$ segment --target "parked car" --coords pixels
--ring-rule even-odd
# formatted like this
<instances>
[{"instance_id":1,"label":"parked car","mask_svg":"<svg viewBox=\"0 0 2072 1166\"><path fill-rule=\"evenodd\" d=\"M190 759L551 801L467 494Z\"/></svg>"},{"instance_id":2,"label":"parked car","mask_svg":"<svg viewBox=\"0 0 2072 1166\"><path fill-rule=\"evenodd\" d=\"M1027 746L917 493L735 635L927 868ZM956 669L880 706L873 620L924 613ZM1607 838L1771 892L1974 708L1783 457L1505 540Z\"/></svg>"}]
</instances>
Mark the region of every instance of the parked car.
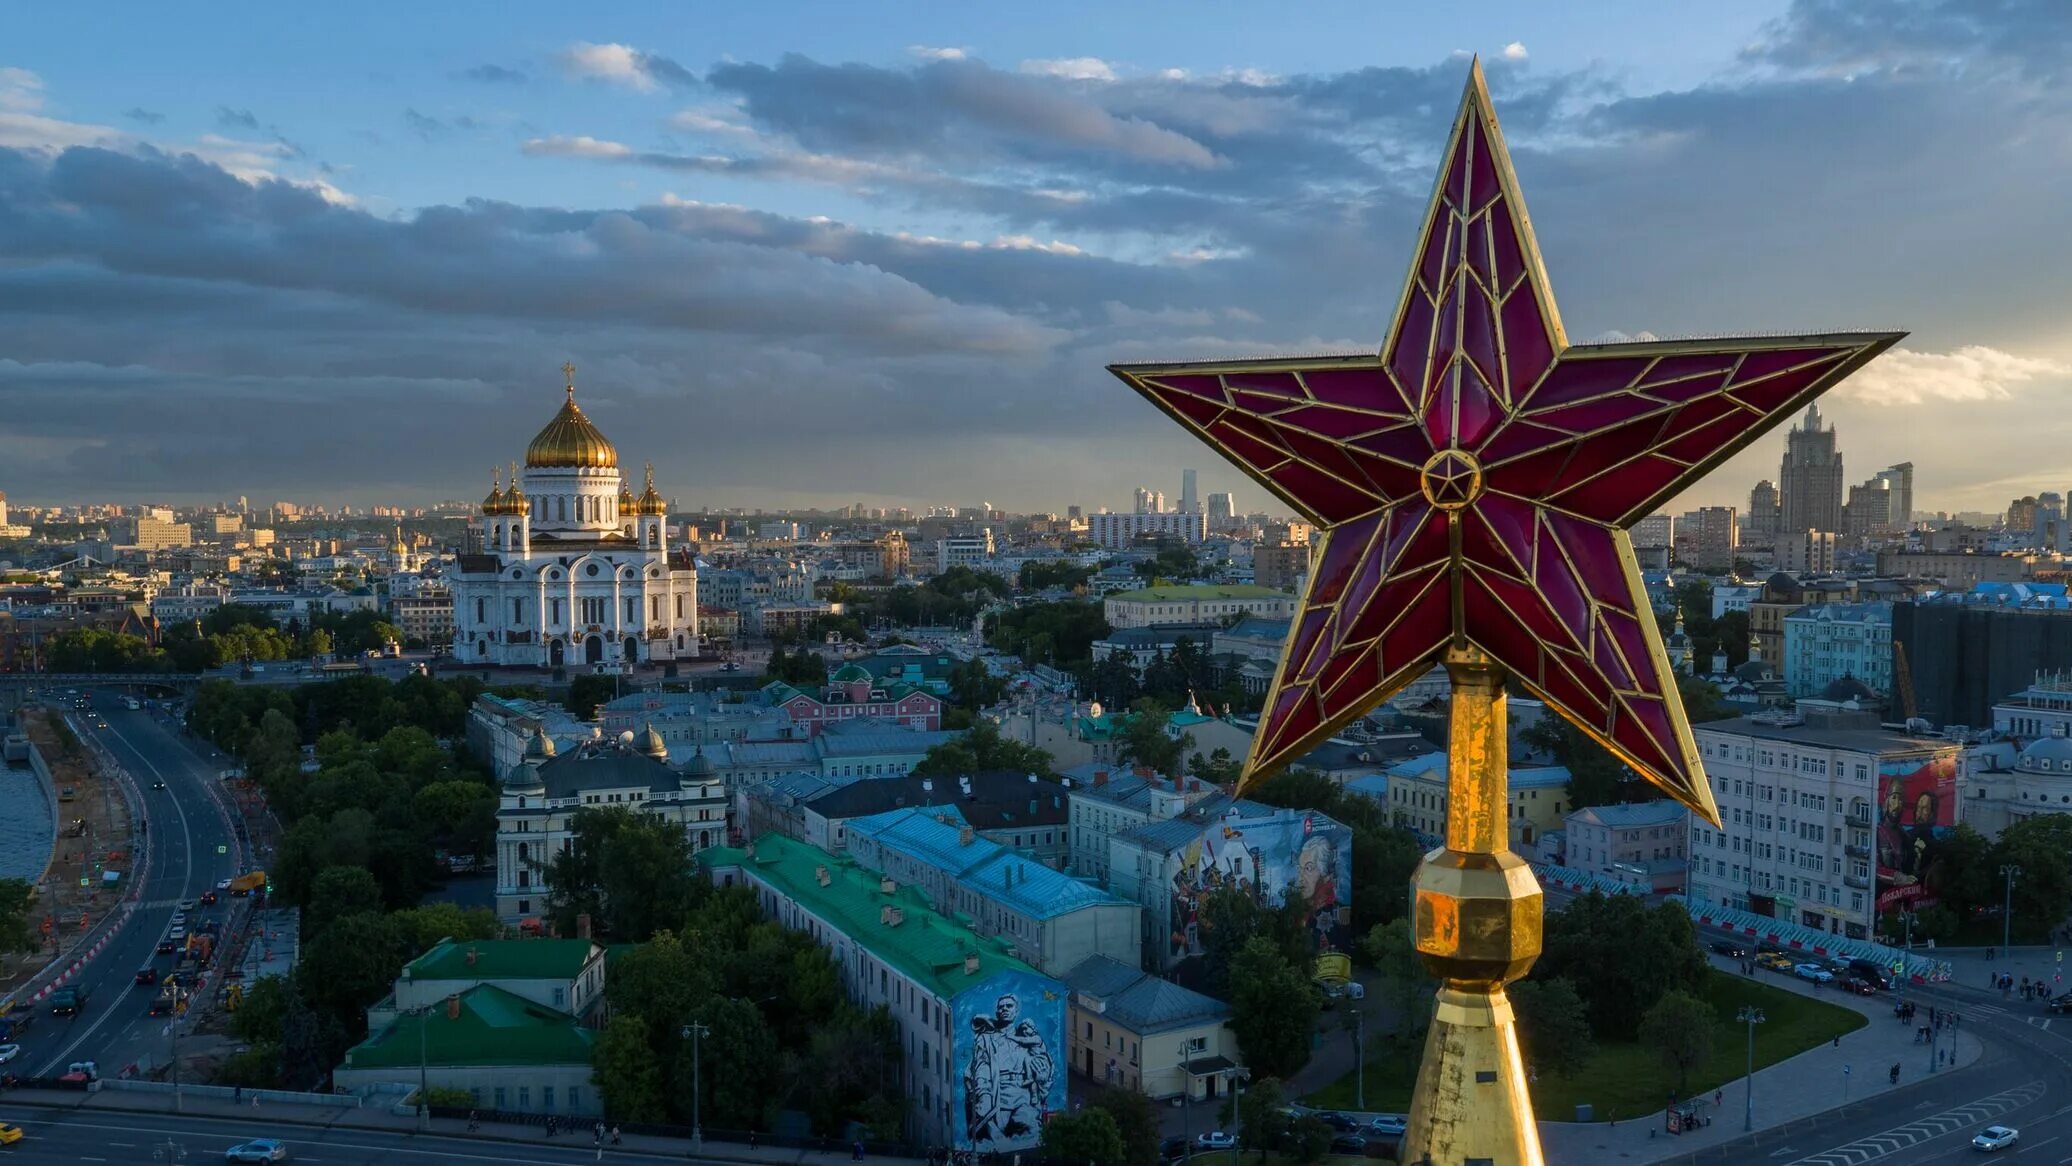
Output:
<instances>
[{"instance_id":1,"label":"parked car","mask_svg":"<svg viewBox=\"0 0 2072 1166\"><path fill-rule=\"evenodd\" d=\"M1835 979L1834 974L1825 966L1815 963L1799 963L1793 970L1795 975L1799 978L1818 983L1830 983Z\"/></svg>"},{"instance_id":2,"label":"parked car","mask_svg":"<svg viewBox=\"0 0 2072 1166\"><path fill-rule=\"evenodd\" d=\"M1837 980L1840 987L1855 994L1870 996L1875 994L1878 990L1879 986L1858 975L1852 973Z\"/></svg>"},{"instance_id":3,"label":"parked car","mask_svg":"<svg viewBox=\"0 0 2072 1166\"><path fill-rule=\"evenodd\" d=\"M1187 1140L1183 1137L1165 1137L1161 1142L1159 1150L1159 1159L1163 1162L1177 1161L1184 1156L1187 1148Z\"/></svg>"},{"instance_id":4,"label":"parked car","mask_svg":"<svg viewBox=\"0 0 2072 1166\"><path fill-rule=\"evenodd\" d=\"M186 913L195 909L197 903L195 899L189 898L180 900L176 904L176 910L175 921L183 919Z\"/></svg>"},{"instance_id":5,"label":"parked car","mask_svg":"<svg viewBox=\"0 0 2072 1166\"><path fill-rule=\"evenodd\" d=\"M2072 1013L2072 992L2066 992L2047 1002L2045 1006L2046 1011L2057 1014Z\"/></svg>"},{"instance_id":6,"label":"parked car","mask_svg":"<svg viewBox=\"0 0 2072 1166\"><path fill-rule=\"evenodd\" d=\"M8 1063L18 1058L21 1053L21 1046L17 1044L0 1044L0 1064Z\"/></svg>"},{"instance_id":7,"label":"parked car","mask_svg":"<svg viewBox=\"0 0 2072 1166\"><path fill-rule=\"evenodd\" d=\"M1367 1139L1357 1134L1342 1134L1333 1138L1330 1144L1330 1151L1335 1154L1358 1156L1364 1156L1367 1149Z\"/></svg>"},{"instance_id":8,"label":"parked car","mask_svg":"<svg viewBox=\"0 0 2072 1166\"><path fill-rule=\"evenodd\" d=\"M1794 966L1793 961L1781 953L1772 951L1758 954L1754 961L1760 966L1773 971L1791 971Z\"/></svg>"},{"instance_id":9,"label":"parked car","mask_svg":"<svg viewBox=\"0 0 2072 1166\"><path fill-rule=\"evenodd\" d=\"M1717 940L1711 943L1711 950L1726 957L1738 959L1746 957L1747 953L1745 948L1735 942L1727 940Z\"/></svg>"},{"instance_id":10,"label":"parked car","mask_svg":"<svg viewBox=\"0 0 2072 1166\"><path fill-rule=\"evenodd\" d=\"M1881 967L1876 961L1865 958L1856 958L1848 961L1847 967L1849 971L1871 982L1881 990L1890 988L1893 973L1886 967Z\"/></svg>"},{"instance_id":11,"label":"parked car","mask_svg":"<svg viewBox=\"0 0 2072 1166\"><path fill-rule=\"evenodd\" d=\"M286 1143L270 1138L260 1138L231 1146L225 1152L226 1161L247 1162L266 1162L285 1161L290 1157Z\"/></svg>"},{"instance_id":12,"label":"parked car","mask_svg":"<svg viewBox=\"0 0 2072 1166\"><path fill-rule=\"evenodd\" d=\"M1231 1149L1237 1145L1237 1138L1221 1131L1210 1131L1196 1136L1195 1143L1197 1149L1208 1150L1216 1150Z\"/></svg>"},{"instance_id":13,"label":"parked car","mask_svg":"<svg viewBox=\"0 0 2072 1166\"><path fill-rule=\"evenodd\" d=\"M2019 1131L2014 1128L1996 1125L1988 1127L1975 1136L1972 1142L1973 1148L1982 1151L1992 1152L2001 1150L2013 1145L2018 1141Z\"/></svg>"},{"instance_id":14,"label":"parked car","mask_svg":"<svg viewBox=\"0 0 2072 1166\"><path fill-rule=\"evenodd\" d=\"M1369 1134L1384 1137L1399 1137L1407 1131L1407 1118L1403 1115L1378 1115L1369 1122L1366 1128Z\"/></svg>"}]
</instances>

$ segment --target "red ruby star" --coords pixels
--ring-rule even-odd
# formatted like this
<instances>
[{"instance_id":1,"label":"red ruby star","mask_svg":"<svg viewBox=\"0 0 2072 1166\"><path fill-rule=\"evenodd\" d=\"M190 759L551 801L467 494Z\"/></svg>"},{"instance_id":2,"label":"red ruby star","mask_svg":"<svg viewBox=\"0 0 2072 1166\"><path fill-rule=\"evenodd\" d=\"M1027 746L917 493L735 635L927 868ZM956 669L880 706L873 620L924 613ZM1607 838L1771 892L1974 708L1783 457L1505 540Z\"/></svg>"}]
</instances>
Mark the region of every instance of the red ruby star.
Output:
<instances>
[{"instance_id":1,"label":"red ruby star","mask_svg":"<svg viewBox=\"0 0 2072 1166\"><path fill-rule=\"evenodd\" d=\"M1533 694L1707 820L1718 820L1626 530L1905 334L1853 333L1570 346L1563 332L1478 64L1471 73L1401 301L1380 355L1113 367L1114 372L1319 527L1323 541L1246 766L1246 785L1292 761L1426 671L1451 646L1477 646Z\"/></svg>"}]
</instances>

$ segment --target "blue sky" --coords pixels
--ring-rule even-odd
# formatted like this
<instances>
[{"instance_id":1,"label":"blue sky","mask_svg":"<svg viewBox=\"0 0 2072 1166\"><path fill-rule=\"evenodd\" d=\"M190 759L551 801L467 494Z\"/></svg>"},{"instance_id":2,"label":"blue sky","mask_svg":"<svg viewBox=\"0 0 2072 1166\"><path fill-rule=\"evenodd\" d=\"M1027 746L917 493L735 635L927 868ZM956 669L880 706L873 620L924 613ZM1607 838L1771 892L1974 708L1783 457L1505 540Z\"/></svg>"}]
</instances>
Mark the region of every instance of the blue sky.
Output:
<instances>
[{"instance_id":1,"label":"blue sky","mask_svg":"<svg viewBox=\"0 0 2072 1166\"><path fill-rule=\"evenodd\" d=\"M1373 347L1380 340L1470 53L1482 54L1571 336L1898 325L1915 333L1831 403L1854 480L1902 458L1917 462L1923 505L1989 508L2055 483L2067 373L2061 211L2072 125L2061 61L2068 10L2055 4L1811 0L1798 4L938 4L210 6L206 16L138 3L81 17L47 5L14 16L0 51L0 455L0 487L18 499L259 496L374 501L480 494L490 464L514 457L557 402L558 364L573 357L592 416L681 503L1124 505L1138 480L1174 493L1182 464L1255 506L1266 499L1101 372L1112 359ZM1687 500L1741 503L1753 478L1774 475L1779 438L1725 467Z\"/></svg>"}]
</instances>

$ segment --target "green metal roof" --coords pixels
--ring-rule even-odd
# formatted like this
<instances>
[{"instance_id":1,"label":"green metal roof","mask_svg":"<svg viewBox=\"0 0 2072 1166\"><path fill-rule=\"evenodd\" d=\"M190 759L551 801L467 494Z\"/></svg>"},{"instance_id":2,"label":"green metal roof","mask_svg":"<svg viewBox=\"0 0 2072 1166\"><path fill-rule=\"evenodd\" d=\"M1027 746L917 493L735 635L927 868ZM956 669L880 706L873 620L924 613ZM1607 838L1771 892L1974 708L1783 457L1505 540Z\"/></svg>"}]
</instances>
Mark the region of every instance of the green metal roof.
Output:
<instances>
[{"instance_id":1,"label":"green metal roof","mask_svg":"<svg viewBox=\"0 0 2072 1166\"><path fill-rule=\"evenodd\" d=\"M1210 584L1156 586L1109 595L1108 599L1141 602L1280 598L1294 600L1291 594L1267 587L1247 584L1214 585Z\"/></svg>"},{"instance_id":2,"label":"green metal roof","mask_svg":"<svg viewBox=\"0 0 2072 1166\"><path fill-rule=\"evenodd\" d=\"M345 1067L351 1069L415 1067L420 1059L420 1028L424 1063L433 1066L589 1064L594 1036L570 1015L525 999L493 985L483 984L459 993L459 1016L450 1018L443 1002L421 1015L400 1014L388 1027L347 1051Z\"/></svg>"},{"instance_id":3,"label":"green metal roof","mask_svg":"<svg viewBox=\"0 0 2072 1166\"><path fill-rule=\"evenodd\" d=\"M881 875L863 869L846 855L838 856L776 833L756 838L752 860L744 848L707 848L697 858L706 868L737 867L750 870L882 960L947 1000L998 972L1012 970L1037 974L1034 968L1009 954L1010 947L998 940L985 937L933 909L924 895L904 885L888 896L881 889ZM901 909L904 919L896 925L883 922L882 910L887 904ZM965 960L970 954L978 957L977 969L967 975ZM821 886L816 873L823 866L830 873L829 885Z\"/></svg>"},{"instance_id":4,"label":"green metal roof","mask_svg":"<svg viewBox=\"0 0 2072 1166\"><path fill-rule=\"evenodd\" d=\"M594 944L588 939L532 939L455 941L446 938L406 966L406 975L413 980L490 980L559 979L574 980L588 962Z\"/></svg>"}]
</instances>

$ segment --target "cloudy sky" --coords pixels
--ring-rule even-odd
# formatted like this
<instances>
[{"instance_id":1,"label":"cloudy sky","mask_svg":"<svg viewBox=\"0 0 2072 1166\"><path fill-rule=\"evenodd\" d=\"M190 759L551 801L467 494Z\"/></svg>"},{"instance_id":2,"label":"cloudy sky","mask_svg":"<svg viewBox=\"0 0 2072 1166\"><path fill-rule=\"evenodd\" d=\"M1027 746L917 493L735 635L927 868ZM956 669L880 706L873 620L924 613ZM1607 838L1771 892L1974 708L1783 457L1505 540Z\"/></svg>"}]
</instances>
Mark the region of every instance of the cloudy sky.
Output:
<instances>
[{"instance_id":1,"label":"cloudy sky","mask_svg":"<svg viewBox=\"0 0 2072 1166\"><path fill-rule=\"evenodd\" d=\"M1016 510L1126 504L1140 481L1176 495L1183 464L1253 508L1267 497L1102 371L1109 361L1373 349L1382 338L1471 54L1482 56L1571 338L1899 326L1913 335L1833 396L1852 480L1910 458L1920 507L1994 510L2018 493L2070 488L2072 340L2065 327L2072 258L2072 6L2058 2L1542 3L1245 5L1202 0L1024 5L505 3L211 6L207 22L174 5L36 6L13 13L0 48L0 488L19 501L224 498L376 502L479 495L559 403L561 362L576 361L581 398L630 466L652 459L661 485L684 505L993 503ZM1682 501L1742 505L1755 477L1774 476L1783 438L1771 437Z\"/></svg>"}]
</instances>

